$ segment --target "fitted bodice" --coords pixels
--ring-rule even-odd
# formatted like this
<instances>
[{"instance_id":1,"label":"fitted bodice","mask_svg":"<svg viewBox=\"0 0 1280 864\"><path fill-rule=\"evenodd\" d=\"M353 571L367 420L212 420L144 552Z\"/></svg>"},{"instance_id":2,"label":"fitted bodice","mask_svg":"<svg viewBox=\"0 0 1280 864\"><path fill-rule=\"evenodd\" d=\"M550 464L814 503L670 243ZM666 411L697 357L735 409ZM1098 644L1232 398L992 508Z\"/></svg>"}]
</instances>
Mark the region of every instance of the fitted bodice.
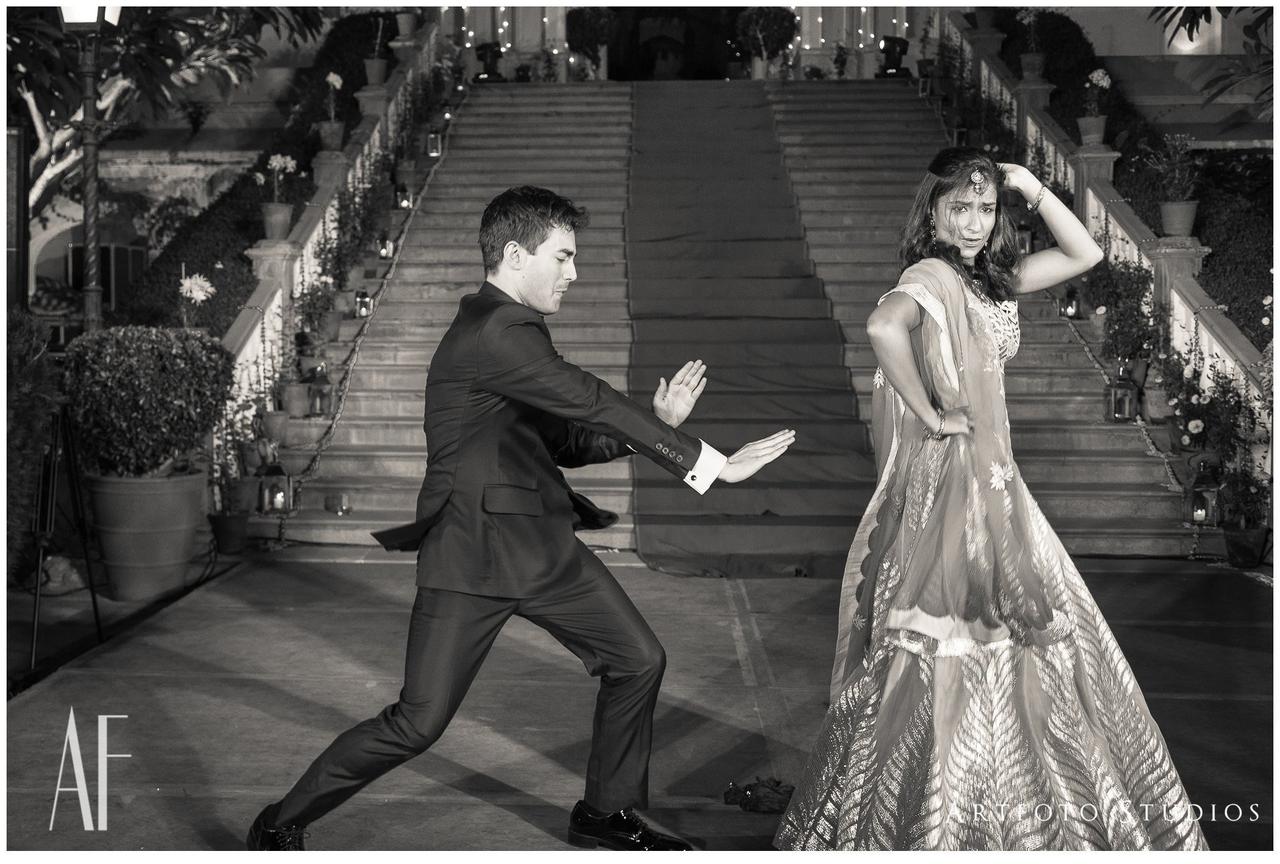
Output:
<instances>
[{"instance_id":1,"label":"fitted bodice","mask_svg":"<svg viewBox=\"0 0 1280 864\"><path fill-rule=\"evenodd\" d=\"M993 341L1002 366L1015 356L1020 346L1020 331L1017 300L995 301L985 295L970 291L967 295L967 303L971 312L976 314L984 323L987 334Z\"/></svg>"}]
</instances>

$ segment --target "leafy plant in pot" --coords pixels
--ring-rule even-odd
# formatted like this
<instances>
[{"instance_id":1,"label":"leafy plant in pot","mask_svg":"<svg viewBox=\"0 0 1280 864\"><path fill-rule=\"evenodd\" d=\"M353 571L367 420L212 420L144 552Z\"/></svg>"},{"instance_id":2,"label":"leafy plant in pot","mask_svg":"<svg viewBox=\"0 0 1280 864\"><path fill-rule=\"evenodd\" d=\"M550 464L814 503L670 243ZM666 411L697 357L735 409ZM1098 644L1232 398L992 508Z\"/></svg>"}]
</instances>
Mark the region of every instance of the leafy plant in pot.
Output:
<instances>
[{"instance_id":1,"label":"leafy plant in pot","mask_svg":"<svg viewBox=\"0 0 1280 864\"><path fill-rule=\"evenodd\" d=\"M379 16L377 29L374 41L372 56L364 60L367 84L371 86L383 85L386 80L388 62L386 58L382 56L383 50L383 32L386 21L385 16Z\"/></svg>"},{"instance_id":2,"label":"leafy plant in pot","mask_svg":"<svg viewBox=\"0 0 1280 864\"><path fill-rule=\"evenodd\" d=\"M769 62L781 55L788 49L796 35L796 14L785 7L750 7L739 14L736 22L740 42L748 46L752 57L752 79L762 79L768 77Z\"/></svg>"},{"instance_id":3,"label":"leafy plant in pot","mask_svg":"<svg viewBox=\"0 0 1280 864\"><path fill-rule=\"evenodd\" d=\"M1038 33L1039 17L1042 9L1033 7L1019 9L1016 15L1017 22L1022 25L1027 50L1020 55L1023 79L1033 81L1041 80L1045 62L1044 54L1040 52Z\"/></svg>"},{"instance_id":4,"label":"leafy plant in pot","mask_svg":"<svg viewBox=\"0 0 1280 864\"><path fill-rule=\"evenodd\" d=\"M1161 146L1153 147L1146 141L1139 143L1143 162L1154 174L1161 187L1163 198L1160 204L1162 232L1165 236L1185 237L1191 235L1194 225L1198 201L1194 198L1205 159L1192 151L1190 136L1178 134L1163 135Z\"/></svg>"},{"instance_id":5,"label":"leafy plant in pot","mask_svg":"<svg viewBox=\"0 0 1280 864\"><path fill-rule=\"evenodd\" d=\"M342 89L344 83L342 77L336 72L330 71L325 78L325 82L328 88L326 96L329 119L317 123L322 150L341 151L345 126L344 122L336 120L337 104L337 92Z\"/></svg>"},{"instance_id":6,"label":"leafy plant in pot","mask_svg":"<svg viewBox=\"0 0 1280 864\"><path fill-rule=\"evenodd\" d=\"M225 406L214 433L209 462L212 509L208 517L220 554L237 554L243 551L247 536L248 519L257 499L257 485L249 476L252 469L249 460L258 458L253 428L253 420L256 407L254 400L233 397Z\"/></svg>"},{"instance_id":7,"label":"leafy plant in pot","mask_svg":"<svg viewBox=\"0 0 1280 864\"><path fill-rule=\"evenodd\" d=\"M293 205L281 201L281 191L286 175L293 174L298 170L296 160L279 152L269 157L267 167L272 176L272 201L262 203L264 230L267 240L282 240L287 238L292 222ZM261 172L254 172L254 179L261 188L267 180Z\"/></svg>"},{"instance_id":8,"label":"leafy plant in pot","mask_svg":"<svg viewBox=\"0 0 1280 864\"><path fill-rule=\"evenodd\" d=\"M197 528L204 522L205 475L191 469L191 454L203 445L223 410L232 386L234 359L216 338L195 330L130 326L83 334L67 346L65 384L87 480L95 532L99 539L111 595L120 601L149 599L184 587L188 563L194 552Z\"/></svg>"},{"instance_id":9,"label":"leafy plant in pot","mask_svg":"<svg viewBox=\"0 0 1280 864\"><path fill-rule=\"evenodd\" d=\"M1100 67L1091 72L1084 86L1084 102L1085 114L1077 119L1077 125L1080 133L1082 145L1101 145L1104 139L1107 116L1103 111L1104 103L1109 93L1112 81L1105 68Z\"/></svg>"}]
</instances>

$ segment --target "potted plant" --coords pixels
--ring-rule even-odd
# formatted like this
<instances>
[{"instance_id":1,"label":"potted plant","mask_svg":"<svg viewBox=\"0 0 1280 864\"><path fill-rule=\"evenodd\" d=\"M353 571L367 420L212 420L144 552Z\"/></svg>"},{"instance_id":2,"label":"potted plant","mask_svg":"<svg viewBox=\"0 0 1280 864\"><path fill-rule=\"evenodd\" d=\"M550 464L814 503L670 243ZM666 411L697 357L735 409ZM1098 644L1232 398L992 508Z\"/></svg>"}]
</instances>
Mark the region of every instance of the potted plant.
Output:
<instances>
[{"instance_id":1,"label":"potted plant","mask_svg":"<svg viewBox=\"0 0 1280 864\"><path fill-rule=\"evenodd\" d=\"M382 85L386 80L388 61L382 56L383 50L383 41L382 37L385 21L384 16L379 16L376 34L373 47L373 55L364 60L367 84L371 86Z\"/></svg>"},{"instance_id":2,"label":"potted plant","mask_svg":"<svg viewBox=\"0 0 1280 864\"><path fill-rule=\"evenodd\" d=\"M1103 142L1107 115L1101 112L1102 104L1109 92L1112 82L1105 68L1099 68L1091 72L1085 84L1084 95L1085 115L1076 119L1080 133L1082 145L1101 145Z\"/></svg>"},{"instance_id":3,"label":"potted plant","mask_svg":"<svg viewBox=\"0 0 1280 864\"><path fill-rule=\"evenodd\" d=\"M185 264L183 270L184 274L179 283L179 311L183 328L190 328L200 305L207 301L216 293L216 289L206 277L198 273L185 276Z\"/></svg>"},{"instance_id":4,"label":"potted plant","mask_svg":"<svg viewBox=\"0 0 1280 864\"><path fill-rule=\"evenodd\" d=\"M1016 15L1017 21L1023 26L1026 37L1026 43L1027 51L1020 55L1023 80L1037 81L1041 79L1044 66L1044 56L1040 51L1038 40L1037 27L1041 9L1033 7L1019 9Z\"/></svg>"},{"instance_id":5,"label":"potted plant","mask_svg":"<svg viewBox=\"0 0 1280 864\"><path fill-rule=\"evenodd\" d=\"M1207 441L1221 456L1223 467L1219 488L1219 512L1229 563L1237 567L1256 567L1263 561L1270 543L1271 479L1264 466L1271 442L1266 418L1270 417L1269 406L1250 389L1241 388L1233 378L1219 368L1212 371L1211 395L1205 416Z\"/></svg>"},{"instance_id":6,"label":"potted plant","mask_svg":"<svg viewBox=\"0 0 1280 864\"><path fill-rule=\"evenodd\" d=\"M919 32L919 52L920 56L917 62L917 68L919 79L933 78L936 68L936 60L928 55L932 42L932 28L933 18L930 10L927 10Z\"/></svg>"},{"instance_id":7,"label":"potted plant","mask_svg":"<svg viewBox=\"0 0 1280 864\"><path fill-rule=\"evenodd\" d=\"M95 531L100 543L111 595L117 600L146 600L183 587L199 526L204 522L205 476L191 467L191 455L212 431L231 392L234 358L219 340L197 330L125 326L79 335L67 348L65 378L69 404L87 480Z\"/></svg>"},{"instance_id":8,"label":"potted plant","mask_svg":"<svg viewBox=\"0 0 1280 864\"><path fill-rule=\"evenodd\" d=\"M320 121L317 126L323 150L334 151L341 151L345 124L341 121L336 120L336 94L343 86L343 79L336 72L330 71L325 78L325 82L328 88L326 96L329 119L325 121Z\"/></svg>"},{"instance_id":9,"label":"potted plant","mask_svg":"<svg viewBox=\"0 0 1280 864\"><path fill-rule=\"evenodd\" d=\"M1169 427L1169 440L1172 452L1191 453L1203 450L1206 444L1206 419L1212 399L1201 386L1202 367L1193 354L1187 355L1171 347L1157 356L1157 375L1163 386L1166 397L1166 406L1170 409L1172 422Z\"/></svg>"},{"instance_id":10,"label":"potted plant","mask_svg":"<svg viewBox=\"0 0 1280 864\"><path fill-rule=\"evenodd\" d=\"M297 172L297 162L291 157L277 152L268 159L267 167L272 175L272 201L263 203L262 207L265 235L268 240L280 240L287 239L292 221L293 204L281 202L281 187L285 175ZM260 187L265 185L265 177L259 172L255 172L255 180Z\"/></svg>"},{"instance_id":11,"label":"potted plant","mask_svg":"<svg viewBox=\"0 0 1280 864\"><path fill-rule=\"evenodd\" d=\"M411 39L417 26L417 14L414 10L395 12L399 39Z\"/></svg>"},{"instance_id":12,"label":"potted plant","mask_svg":"<svg viewBox=\"0 0 1280 864\"><path fill-rule=\"evenodd\" d=\"M1163 199L1160 204L1162 232L1165 236L1187 237L1191 235L1194 225L1198 201L1194 198L1204 160L1191 150L1192 137L1181 134L1165 134L1159 147L1153 147L1145 141L1140 144L1145 164L1153 171L1162 191Z\"/></svg>"},{"instance_id":13,"label":"potted plant","mask_svg":"<svg viewBox=\"0 0 1280 864\"><path fill-rule=\"evenodd\" d=\"M1115 364L1119 376L1128 378L1140 387L1144 386L1152 353L1165 342L1163 335L1167 318L1151 305L1154 276L1150 270L1135 261L1105 259L1081 280L1102 331L1101 349L1103 356Z\"/></svg>"},{"instance_id":14,"label":"potted plant","mask_svg":"<svg viewBox=\"0 0 1280 864\"><path fill-rule=\"evenodd\" d=\"M247 478L251 469L246 457L259 461L253 433L253 414L255 407L253 400L233 398L226 405L214 434L210 462L210 487L212 506L208 518L220 554L240 554L245 546L249 516L256 503L256 482Z\"/></svg>"},{"instance_id":15,"label":"potted plant","mask_svg":"<svg viewBox=\"0 0 1280 864\"><path fill-rule=\"evenodd\" d=\"M737 19L737 30L741 43L747 45L752 57L752 78L758 80L768 78L768 64L789 48L796 35L796 13L785 7L751 7L740 13Z\"/></svg>"},{"instance_id":16,"label":"potted plant","mask_svg":"<svg viewBox=\"0 0 1280 864\"><path fill-rule=\"evenodd\" d=\"M847 48L843 42L837 42L832 54L832 65L837 79L843 80L846 76L849 53Z\"/></svg>"}]
</instances>

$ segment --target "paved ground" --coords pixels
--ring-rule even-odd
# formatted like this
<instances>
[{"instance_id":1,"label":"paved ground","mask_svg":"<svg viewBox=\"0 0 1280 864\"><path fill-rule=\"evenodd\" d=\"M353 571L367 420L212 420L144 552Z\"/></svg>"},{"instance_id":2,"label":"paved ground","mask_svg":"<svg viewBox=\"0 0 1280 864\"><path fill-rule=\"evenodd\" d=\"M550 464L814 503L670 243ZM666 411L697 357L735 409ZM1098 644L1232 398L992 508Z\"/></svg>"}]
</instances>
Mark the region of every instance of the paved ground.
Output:
<instances>
[{"instance_id":1,"label":"paved ground","mask_svg":"<svg viewBox=\"0 0 1280 864\"><path fill-rule=\"evenodd\" d=\"M342 563L320 562L317 550L300 547L240 566L72 662L8 703L8 845L10 849L239 849L247 825L262 804L277 797L338 731L375 713L397 695L413 582L411 561L356 549ZM631 554L603 555L666 645L670 661L656 717L652 815L717 850L767 849L777 816L743 813L719 799L728 781L769 775L793 782L824 711L838 585L801 579L719 580L678 578L650 571ZM567 810L580 795L595 687L576 659L534 626L514 619L504 631L452 726L431 752L388 775L311 829L312 849L568 849L562 839ZM1214 848L1270 849L1272 834L1272 590L1256 577L1205 564L1084 560L1079 561L1138 676L1194 801L1206 806L1205 830ZM74 706L94 813L98 808L95 714L127 714L110 724L109 752L131 754L110 764L107 832L84 832L74 793L62 793L51 831L51 807L68 711ZM1223 808L1232 801L1245 806L1243 819ZM70 763L62 785L72 786Z\"/></svg>"}]
</instances>

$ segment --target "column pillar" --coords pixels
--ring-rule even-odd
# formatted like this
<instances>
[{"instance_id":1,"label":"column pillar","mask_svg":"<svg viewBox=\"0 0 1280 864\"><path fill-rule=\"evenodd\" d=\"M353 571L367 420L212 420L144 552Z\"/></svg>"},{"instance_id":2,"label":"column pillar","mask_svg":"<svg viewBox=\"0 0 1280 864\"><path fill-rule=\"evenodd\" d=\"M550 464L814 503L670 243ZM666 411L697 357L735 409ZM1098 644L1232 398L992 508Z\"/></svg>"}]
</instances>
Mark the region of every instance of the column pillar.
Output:
<instances>
[{"instance_id":1,"label":"column pillar","mask_svg":"<svg viewBox=\"0 0 1280 864\"><path fill-rule=\"evenodd\" d=\"M1142 253L1151 261L1154 275L1154 300L1167 308L1172 292L1172 286L1176 281L1186 278L1194 279L1200 272L1204 257L1212 251L1209 247L1203 246L1196 237L1159 237L1142 245Z\"/></svg>"},{"instance_id":2,"label":"column pillar","mask_svg":"<svg viewBox=\"0 0 1280 864\"><path fill-rule=\"evenodd\" d=\"M1114 164L1121 154L1104 145L1087 145L1078 148L1069 160L1073 167L1075 182L1074 195L1074 211L1083 224L1087 224L1088 204L1086 193L1092 181L1101 179L1109 184L1113 181Z\"/></svg>"}]
</instances>

